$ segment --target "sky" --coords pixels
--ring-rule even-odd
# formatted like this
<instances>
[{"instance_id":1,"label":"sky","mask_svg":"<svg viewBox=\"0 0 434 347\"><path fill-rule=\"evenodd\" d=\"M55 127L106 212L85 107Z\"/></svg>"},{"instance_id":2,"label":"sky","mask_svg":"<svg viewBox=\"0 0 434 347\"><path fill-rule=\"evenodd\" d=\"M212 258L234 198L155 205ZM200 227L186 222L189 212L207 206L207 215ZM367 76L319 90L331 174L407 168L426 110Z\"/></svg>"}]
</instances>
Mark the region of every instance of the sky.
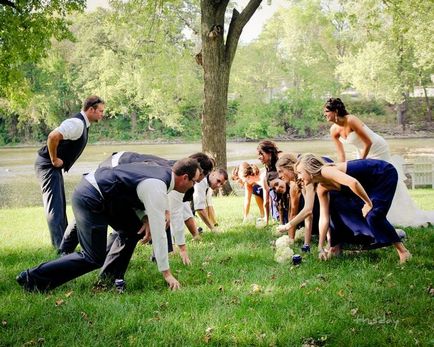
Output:
<instances>
[{"instance_id":1,"label":"sky","mask_svg":"<svg viewBox=\"0 0 434 347\"><path fill-rule=\"evenodd\" d=\"M270 19L276 10L282 7L288 6L288 1L284 0L272 0L270 5L268 5L268 1L264 0L259 10L258 9L244 28L240 38L240 41L244 43L248 43L257 38L261 32L264 25L268 19ZM92 11L99 7L109 7L108 0L87 0L87 10ZM238 7L237 8L240 12L249 0L237 0Z\"/></svg>"}]
</instances>

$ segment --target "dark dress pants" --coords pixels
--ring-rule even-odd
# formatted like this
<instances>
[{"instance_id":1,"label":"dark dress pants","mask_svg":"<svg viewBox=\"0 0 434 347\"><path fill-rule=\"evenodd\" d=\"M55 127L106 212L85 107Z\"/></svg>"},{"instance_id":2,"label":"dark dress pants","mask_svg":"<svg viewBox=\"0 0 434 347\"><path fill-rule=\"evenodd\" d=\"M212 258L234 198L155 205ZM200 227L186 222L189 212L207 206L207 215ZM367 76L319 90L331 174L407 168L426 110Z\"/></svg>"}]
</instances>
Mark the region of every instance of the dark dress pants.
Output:
<instances>
[{"instance_id":1,"label":"dark dress pants","mask_svg":"<svg viewBox=\"0 0 434 347\"><path fill-rule=\"evenodd\" d=\"M35 164L35 171L40 183L43 200L44 208L52 243L55 248L59 250L67 224L66 205L63 174L62 173L62 169L53 167L50 161L38 155Z\"/></svg>"},{"instance_id":2,"label":"dark dress pants","mask_svg":"<svg viewBox=\"0 0 434 347\"><path fill-rule=\"evenodd\" d=\"M108 221L104 211L103 199L94 187L83 178L72 195L72 205L77 224L78 236L82 251L74 253L68 255L52 261L44 263L34 268L29 270L29 276L39 290L49 290L100 267L103 265L106 253L107 231Z\"/></svg>"},{"instance_id":3,"label":"dark dress pants","mask_svg":"<svg viewBox=\"0 0 434 347\"><path fill-rule=\"evenodd\" d=\"M70 223L68 223L68 225L63 236L63 237L59 250L60 253L67 254L74 252L79 243L78 238L76 223L75 219Z\"/></svg>"}]
</instances>

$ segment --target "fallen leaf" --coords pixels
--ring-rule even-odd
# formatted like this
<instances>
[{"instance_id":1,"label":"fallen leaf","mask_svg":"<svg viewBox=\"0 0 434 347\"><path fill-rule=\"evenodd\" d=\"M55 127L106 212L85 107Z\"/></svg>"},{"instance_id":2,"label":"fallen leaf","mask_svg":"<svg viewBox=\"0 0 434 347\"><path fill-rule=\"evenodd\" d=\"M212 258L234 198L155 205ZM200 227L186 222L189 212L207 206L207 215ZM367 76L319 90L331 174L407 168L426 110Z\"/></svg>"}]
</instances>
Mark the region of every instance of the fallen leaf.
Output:
<instances>
[{"instance_id":1,"label":"fallen leaf","mask_svg":"<svg viewBox=\"0 0 434 347\"><path fill-rule=\"evenodd\" d=\"M169 302L164 302L160 304L159 307L160 309L164 309L168 307L169 306Z\"/></svg>"},{"instance_id":2,"label":"fallen leaf","mask_svg":"<svg viewBox=\"0 0 434 347\"><path fill-rule=\"evenodd\" d=\"M205 334L204 339L205 343L209 343L209 342L211 339L213 330L215 329L211 327L207 327L205 331Z\"/></svg>"},{"instance_id":3,"label":"fallen leaf","mask_svg":"<svg viewBox=\"0 0 434 347\"><path fill-rule=\"evenodd\" d=\"M55 306L58 306L56 307L63 305L65 303L63 299L59 299L55 301Z\"/></svg>"},{"instance_id":4,"label":"fallen leaf","mask_svg":"<svg viewBox=\"0 0 434 347\"><path fill-rule=\"evenodd\" d=\"M345 295L343 290L341 290L343 289L339 290L337 294L341 297L344 297Z\"/></svg>"},{"instance_id":5,"label":"fallen leaf","mask_svg":"<svg viewBox=\"0 0 434 347\"><path fill-rule=\"evenodd\" d=\"M256 284L252 284L251 289L252 287L251 292L254 293L258 293L262 292L262 287L260 285Z\"/></svg>"},{"instance_id":6,"label":"fallen leaf","mask_svg":"<svg viewBox=\"0 0 434 347\"><path fill-rule=\"evenodd\" d=\"M308 283L304 282L300 285L300 288L305 288L307 284Z\"/></svg>"},{"instance_id":7,"label":"fallen leaf","mask_svg":"<svg viewBox=\"0 0 434 347\"><path fill-rule=\"evenodd\" d=\"M6 320L2 320L2 326L5 327L6 327L8 323L7 322Z\"/></svg>"},{"instance_id":8,"label":"fallen leaf","mask_svg":"<svg viewBox=\"0 0 434 347\"><path fill-rule=\"evenodd\" d=\"M68 291L70 292L65 293L65 297L68 298L73 294L73 291Z\"/></svg>"},{"instance_id":9,"label":"fallen leaf","mask_svg":"<svg viewBox=\"0 0 434 347\"><path fill-rule=\"evenodd\" d=\"M92 325L93 324L92 321L91 321L86 313L82 311L81 314L82 318L86 321L87 321L89 325Z\"/></svg>"},{"instance_id":10,"label":"fallen leaf","mask_svg":"<svg viewBox=\"0 0 434 347\"><path fill-rule=\"evenodd\" d=\"M231 305L232 304L239 304L240 302L239 298L235 298L237 297L233 298L230 300Z\"/></svg>"},{"instance_id":11,"label":"fallen leaf","mask_svg":"<svg viewBox=\"0 0 434 347\"><path fill-rule=\"evenodd\" d=\"M351 315L354 316L358 313L358 308L353 308L355 309L351 309Z\"/></svg>"},{"instance_id":12,"label":"fallen leaf","mask_svg":"<svg viewBox=\"0 0 434 347\"><path fill-rule=\"evenodd\" d=\"M320 274L319 275L318 273L317 278L321 280L326 281L326 277L324 275Z\"/></svg>"}]
</instances>

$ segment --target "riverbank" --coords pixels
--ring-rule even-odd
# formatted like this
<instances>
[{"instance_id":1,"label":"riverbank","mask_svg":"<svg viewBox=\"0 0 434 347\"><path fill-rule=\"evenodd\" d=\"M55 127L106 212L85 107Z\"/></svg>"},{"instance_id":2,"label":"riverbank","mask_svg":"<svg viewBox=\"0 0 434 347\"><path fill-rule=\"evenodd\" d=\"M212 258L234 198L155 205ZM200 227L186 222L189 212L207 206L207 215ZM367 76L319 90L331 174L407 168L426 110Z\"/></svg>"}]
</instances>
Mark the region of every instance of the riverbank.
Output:
<instances>
[{"instance_id":1,"label":"riverbank","mask_svg":"<svg viewBox=\"0 0 434 347\"><path fill-rule=\"evenodd\" d=\"M121 146L124 145L165 145L188 144L201 144L201 140L191 141L180 139L154 139L152 140L116 141L111 141L103 140L105 141L88 142L92 145L102 145L106 146L117 145ZM386 139L427 139L434 138L434 130L432 131L420 131L409 133L400 133L391 131L390 134L378 132ZM312 140L320 141L322 140L326 141L330 139L328 134L322 134L317 136L303 137L290 136L284 137L283 136L269 139L276 142L276 143L289 141L304 142ZM30 148L42 146L45 143L39 142L33 143L25 143L9 144L0 146L0 148ZM259 143L262 139L237 138L227 139L227 143Z\"/></svg>"}]
</instances>

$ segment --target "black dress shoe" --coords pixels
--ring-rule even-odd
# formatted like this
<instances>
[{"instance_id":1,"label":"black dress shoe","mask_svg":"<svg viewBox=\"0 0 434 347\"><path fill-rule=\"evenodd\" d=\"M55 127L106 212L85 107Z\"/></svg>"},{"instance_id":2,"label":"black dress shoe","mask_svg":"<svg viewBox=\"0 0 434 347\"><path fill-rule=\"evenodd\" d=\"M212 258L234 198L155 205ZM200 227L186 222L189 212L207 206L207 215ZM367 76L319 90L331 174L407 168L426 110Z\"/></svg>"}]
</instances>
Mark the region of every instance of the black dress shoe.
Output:
<instances>
[{"instance_id":1,"label":"black dress shoe","mask_svg":"<svg viewBox=\"0 0 434 347\"><path fill-rule=\"evenodd\" d=\"M34 283L31 279L29 274L29 270L24 270L26 271L22 271L16 278L17 283L24 289L27 291L32 292L37 290L37 289Z\"/></svg>"},{"instance_id":2,"label":"black dress shoe","mask_svg":"<svg viewBox=\"0 0 434 347\"><path fill-rule=\"evenodd\" d=\"M116 291L120 294L123 294L126 290L126 284L125 280L121 279L116 279L115 282L114 281Z\"/></svg>"}]
</instances>

